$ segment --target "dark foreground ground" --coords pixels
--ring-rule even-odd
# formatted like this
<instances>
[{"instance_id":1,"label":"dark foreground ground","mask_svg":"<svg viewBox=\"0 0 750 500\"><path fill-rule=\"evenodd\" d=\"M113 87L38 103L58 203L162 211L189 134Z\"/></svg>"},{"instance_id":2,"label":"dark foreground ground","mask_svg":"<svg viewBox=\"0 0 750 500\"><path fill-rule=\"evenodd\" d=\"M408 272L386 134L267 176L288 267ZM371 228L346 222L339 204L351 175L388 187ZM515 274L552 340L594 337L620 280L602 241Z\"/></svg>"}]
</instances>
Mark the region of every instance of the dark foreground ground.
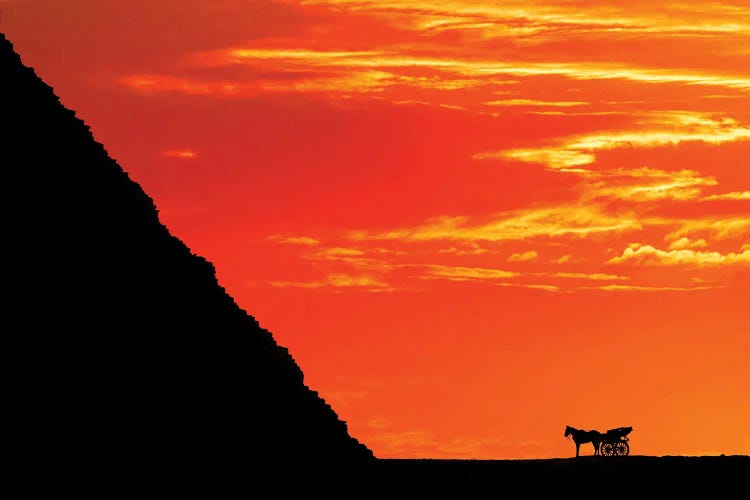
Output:
<instances>
[{"instance_id":1,"label":"dark foreground ground","mask_svg":"<svg viewBox=\"0 0 750 500\"><path fill-rule=\"evenodd\" d=\"M574 491L578 493L595 492L603 498L614 491L639 493L658 487L671 491L691 492L699 488L707 488L718 491L732 485L739 489L729 488L733 492L750 491L750 457L650 457L646 456L602 457L590 457L538 460L463 461L425 460L383 460L374 465L375 477L380 477L384 482L414 493L422 491L462 493L507 493L510 489L514 491Z\"/></svg>"},{"instance_id":2,"label":"dark foreground ground","mask_svg":"<svg viewBox=\"0 0 750 500\"><path fill-rule=\"evenodd\" d=\"M487 460L379 459L368 466L352 468L343 467L328 471L311 469L308 474L290 474L283 481L271 480L277 493L296 493L315 492L322 495L351 498L536 498L551 495L606 499L612 497L654 498L655 494L667 498L705 498L744 497L750 490L750 456L667 456L659 457L630 455L625 457L601 457L587 456L576 458L524 460Z\"/></svg>"},{"instance_id":3,"label":"dark foreground ground","mask_svg":"<svg viewBox=\"0 0 750 500\"><path fill-rule=\"evenodd\" d=\"M477 499L506 498L515 499L560 498L594 499L627 498L641 499L750 498L750 456L646 456L631 455L623 457L601 457L589 456L554 459L508 460L377 459L367 463L293 462L283 459L274 463L223 459L217 456L194 466L164 462L162 467L147 470L141 467L138 457L127 467L110 468L105 461L99 468L65 469L65 473L37 474L27 483L29 491L42 488L47 494L17 498L55 498L68 495L79 500L119 498L162 498L220 500L336 498L341 499Z\"/></svg>"}]
</instances>

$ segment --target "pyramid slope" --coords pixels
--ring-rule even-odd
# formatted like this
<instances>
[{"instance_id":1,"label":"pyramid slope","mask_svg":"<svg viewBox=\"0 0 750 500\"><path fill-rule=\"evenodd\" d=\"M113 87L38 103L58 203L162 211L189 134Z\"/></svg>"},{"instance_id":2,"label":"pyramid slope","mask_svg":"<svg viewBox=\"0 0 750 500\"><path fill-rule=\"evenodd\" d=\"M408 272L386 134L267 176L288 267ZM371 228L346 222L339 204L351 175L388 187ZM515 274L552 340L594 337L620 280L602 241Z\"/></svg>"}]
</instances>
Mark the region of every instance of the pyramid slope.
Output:
<instances>
[{"instance_id":1,"label":"pyramid slope","mask_svg":"<svg viewBox=\"0 0 750 500\"><path fill-rule=\"evenodd\" d=\"M299 462L367 462L374 458L371 450L348 434L347 426L318 394L304 384L303 373L292 357L254 318L242 310L217 282L212 264L195 254L160 223L155 204L94 138L90 130L19 57L5 36L0 33L0 103L3 141L0 154L15 206L6 216L9 222L5 240L10 249L9 274L5 289L12 296L7 324L14 325L6 333L16 341L12 410L29 455L66 464L66 469L109 475L114 478L179 475L183 479L215 473L241 474L258 461L286 465Z\"/></svg>"}]
</instances>

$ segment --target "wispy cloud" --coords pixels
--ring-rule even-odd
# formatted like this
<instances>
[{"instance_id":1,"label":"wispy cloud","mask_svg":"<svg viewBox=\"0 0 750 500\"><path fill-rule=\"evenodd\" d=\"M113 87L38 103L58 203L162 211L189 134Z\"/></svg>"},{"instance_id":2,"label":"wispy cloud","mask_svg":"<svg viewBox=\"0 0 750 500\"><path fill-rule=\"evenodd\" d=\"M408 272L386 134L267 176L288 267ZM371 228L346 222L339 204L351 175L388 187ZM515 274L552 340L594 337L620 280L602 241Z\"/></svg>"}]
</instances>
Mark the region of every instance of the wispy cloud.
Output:
<instances>
[{"instance_id":1,"label":"wispy cloud","mask_svg":"<svg viewBox=\"0 0 750 500\"><path fill-rule=\"evenodd\" d=\"M701 199L706 201L715 200L750 200L750 191L743 191L739 192L732 192L719 194L715 194L707 196Z\"/></svg>"},{"instance_id":2,"label":"wispy cloud","mask_svg":"<svg viewBox=\"0 0 750 500\"><path fill-rule=\"evenodd\" d=\"M504 100L495 100L484 103L489 106L521 107L568 107L589 105L589 102L579 101L547 101L528 99L508 99Z\"/></svg>"},{"instance_id":3,"label":"wispy cloud","mask_svg":"<svg viewBox=\"0 0 750 500\"><path fill-rule=\"evenodd\" d=\"M317 239L311 237L305 236L296 236L274 235L270 235L267 239L278 242L299 245L312 246L319 245L321 242Z\"/></svg>"},{"instance_id":4,"label":"wispy cloud","mask_svg":"<svg viewBox=\"0 0 750 500\"><path fill-rule=\"evenodd\" d=\"M619 275L615 275L603 273L582 273L560 272L550 274L550 276L556 277L567 278L581 279L601 281L614 281L627 280L631 278Z\"/></svg>"},{"instance_id":5,"label":"wispy cloud","mask_svg":"<svg viewBox=\"0 0 750 500\"><path fill-rule=\"evenodd\" d=\"M507 260L510 262L524 262L533 261L537 260L538 256L537 252L533 250L528 251L519 253L515 253L509 256Z\"/></svg>"},{"instance_id":6,"label":"wispy cloud","mask_svg":"<svg viewBox=\"0 0 750 500\"><path fill-rule=\"evenodd\" d=\"M160 153L164 156L177 158L182 159L193 159L197 157L197 153L195 151L188 149L173 149L171 150L167 150Z\"/></svg>"},{"instance_id":7,"label":"wispy cloud","mask_svg":"<svg viewBox=\"0 0 750 500\"><path fill-rule=\"evenodd\" d=\"M673 224L678 226L678 228L666 235L665 239L670 240L674 240L695 235L710 235L714 238L719 239L731 239L745 236L750 233L750 218L743 216L729 216L720 217L690 217L662 220L666 224Z\"/></svg>"},{"instance_id":8,"label":"wispy cloud","mask_svg":"<svg viewBox=\"0 0 750 500\"><path fill-rule=\"evenodd\" d=\"M360 257L365 255L365 252L359 249L339 247L335 247L320 251L317 255L319 256L326 257L338 258L345 257Z\"/></svg>"},{"instance_id":9,"label":"wispy cloud","mask_svg":"<svg viewBox=\"0 0 750 500\"><path fill-rule=\"evenodd\" d=\"M706 240L702 238L694 241L689 239L685 237L679 239L670 243L668 249L669 250L677 250L693 248L704 248L708 246Z\"/></svg>"},{"instance_id":10,"label":"wispy cloud","mask_svg":"<svg viewBox=\"0 0 750 500\"><path fill-rule=\"evenodd\" d=\"M425 100L421 90L457 90L491 85L496 87L509 79L543 76L557 76L571 81L624 80L652 84L680 84L722 87L750 91L750 79L744 74L730 74L685 68L639 66L634 64L580 60L548 61L528 60L500 61L487 55L465 55L448 51L441 57L427 55L410 43L387 45L379 50L339 50L335 48L288 47L289 41L279 41L280 46L236 46L192 54L185 63L188 68L217 69L225 67L248 67L253 75L234 79L208 78L170 74L128 74L119 79L120 83L136 91L144 93L167 92L196 95L244 98L266 92L301 93L313 92L356 93L383 91L397 86L419 91L406 98L402 95L398 100ZM514 100L484 101L499 106L537 106L558 107L585 105L585 101L546 101L520 97ZM622 137L605 140L628 140ZM285 78L275 77L280 71Z\"/></svg>"},{"instance_id":11,"label":"wispy cloud","mask_svg":"<svg viewBox=\"0 0 750 500\"><path fill-rule=\"evenodd\" d=\"M711 286L687 287L654 286L646 286L624 285L612 284L610 285L592 287L581 287L585 289L594 289L613 292L618 291L647 292L656 292L675 291L680 292L706 290L716 288Z\"/></svg>"},{"instance_id":12,"label":"wispy cloud","mask_svg":"<svg viewBox=\"0 0 750 500\"><path fill-rule=\"evenodd\" d=\"M648 265L685 265L706 266L729 265L735 264L750 265L750 250L744 250L738 253L732 253L722 254L716 251L702 251L684 248L668 250L661 250L649 245L632 244L624 250L622 254L607 261L608 264L619 264L629 262Z\"/></svg>"},{"instance_id":13,"label":"wispy cloud","mask_svg":"<svg viewBox=\"0 0 750 500\"><path fill-rule=\"evenodd\" d=\"M362 289L367 291L378 292L393 291L394 287L379 279L371 276L362 275L332 274L322 280L316 281L272 281L271 285L278 288L303 288L314 289L321 288L344 289Z\"/></svg>"},{"instance_id":14,"label":"wispy cloud","mask_svg":"<svg viewBox=\"0 0 750 500\"><path fill-rule=\"evenodd\" d=\"M694 200L702 197L702 188L718 185L718 181L714 178L693 170L668 171L646 167L642 168L589 171L581 174L586 178L585 188L583 199L609 198L641 202L660 200Z\"/></svg>"},{"instance_id":15,"label":"wispy cloud","mask_svg":"<svg viewBox=\"0 0 750 500\"><path fill-rule=\"evenodd\" d=\"M515 287L533 289L546 291L551 292L560 292L560 287L556 285L542 284L534 284L514 283L510 283L504 282L497 285L504 287Z\"/></svg>"},{"instance_id":16,"label":"wispy cloud","mask_svg":"<svg viewBox=\"0 0 750 500\"><path fill-rule=\"evenodd\" d=\"M716 117L709 114L681 111L659 112L642 113L635 129L617 132L595 133L562 139L558 145L528 148L521 148L475 154L474 159L505 159L544 164L551 169L564 170L571 167L578 167L595 163L597 151L628 147L638 147L643 148L678 144L686 142L696 141L713 144L718 144L746 139L750 139L750 128L742 126L734 119L727 117Z\"/></svg>"},{"instance_id":17,"label":"wispy cloud","mask_svg":"<svg viewBox=\"0 0 750 500\"><path fill-rule=\"evenodd\" d=\"M488 280L504 279L518 276L518 273L497 269L493 269L474 267L457 267L437 265L425 265L427 275L431 277L436 277L459 281L470 280Z\"/></svg>"},{"instance_id":18,"label":"wispy cloud","mask_svg":"<svg viewBox=\"0 0 750 500\"><path fill-rule=\"evenodd\" d=\"M742 21L750 16L750 8L733 5L712 4L712 9L701 10L701 16L696 19L694 10L680 3L650 5L640 4L642 8L626 9L616 3L604 2L581 10L575 3L565 4L509 0L501 6L489 0L468 1L464 0L452 0L448 2L421 2L414 0L304 0L304 4L331 5L337 8L377 15L405 29L442 31L449 30L472 31L483 38L531 36L559 38L597 32L609 33L613 35L631 36L639 34L719 34L728 35L733 33L744 34L750 29L750 24Z\"/></svg>"},{"instance_id":19,"label":"wispy cloud","mask_svg":"<svg viewBox=\"0 0 750 500\"><path fill-rule=\"evenodd\" d=\"M641 230L642 221L632 213L608 213L601 207L593 203L587 206L571 204L513 211L494 214L489 222L477 223L465 216L437 217L419 226L375 233L363 230L350 232L347 237L355 241L379 240L423 241L438 240L479 241L494 241L521 240L539 237L586 236L590 235Z\"/></svg>"}]
</instances>

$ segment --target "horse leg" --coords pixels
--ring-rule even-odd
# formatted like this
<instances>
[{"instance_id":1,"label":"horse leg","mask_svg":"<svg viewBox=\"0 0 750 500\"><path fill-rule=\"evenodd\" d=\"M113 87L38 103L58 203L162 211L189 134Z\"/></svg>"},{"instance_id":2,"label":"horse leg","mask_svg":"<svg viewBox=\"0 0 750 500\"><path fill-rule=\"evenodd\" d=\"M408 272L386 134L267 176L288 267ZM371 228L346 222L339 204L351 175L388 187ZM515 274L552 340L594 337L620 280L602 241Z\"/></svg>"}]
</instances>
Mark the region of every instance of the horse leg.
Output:
<instances>
[{"instance_id":1,"label":"horse leg","mask_svg":"<svg viewBox=\"0 0 750 500\"><path fill-rule=\"evenodd\" d=\"M576 442L576 457L579 457L579 453L580 443Z\"/></svg>"},{"instance_id":2,"label":"horse leg","mask_svg":"<svg viewBox=\"0 0 750 500\"><path fill-rule=\"evenodd\" d=\"M592 444L594 448L594 456L599 455L600 449L600 442L592 441Z\"/></svg>"}]
</instances>

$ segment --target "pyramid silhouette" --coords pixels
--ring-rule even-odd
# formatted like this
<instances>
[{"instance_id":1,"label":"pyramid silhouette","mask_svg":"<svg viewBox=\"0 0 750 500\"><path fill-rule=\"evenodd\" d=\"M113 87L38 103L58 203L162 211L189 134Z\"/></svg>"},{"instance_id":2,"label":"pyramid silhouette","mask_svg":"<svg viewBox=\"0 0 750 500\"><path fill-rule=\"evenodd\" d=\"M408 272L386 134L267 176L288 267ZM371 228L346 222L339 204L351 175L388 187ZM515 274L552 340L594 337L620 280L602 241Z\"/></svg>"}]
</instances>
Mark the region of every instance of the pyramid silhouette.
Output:
<instances>
[{"instance_id":1,"label":"pyramid silhouette","mask_svg":"<svg viewBox=\"0 0 750 500\"><path fill-rule=\"evenodd\" d=\"M371 450L350 435L346 425L320 396L304 384L303 372L289 353L217 283L213 264L195 254L160 222L155 203L94 138L91 131L22 60L4 34L0 34L0 106L3 132L0 159L6 175L6 244L9 249L6 280L6 337L11 339L12 370L7 410L19 445L17 459L45 481L90 484L92 479L134 488L147 484L180 484L186 489L217 482L247 482L262 463L267 471L308 469L309 465L366 463L375 459Z\"/></svg>"}]
</instances>

